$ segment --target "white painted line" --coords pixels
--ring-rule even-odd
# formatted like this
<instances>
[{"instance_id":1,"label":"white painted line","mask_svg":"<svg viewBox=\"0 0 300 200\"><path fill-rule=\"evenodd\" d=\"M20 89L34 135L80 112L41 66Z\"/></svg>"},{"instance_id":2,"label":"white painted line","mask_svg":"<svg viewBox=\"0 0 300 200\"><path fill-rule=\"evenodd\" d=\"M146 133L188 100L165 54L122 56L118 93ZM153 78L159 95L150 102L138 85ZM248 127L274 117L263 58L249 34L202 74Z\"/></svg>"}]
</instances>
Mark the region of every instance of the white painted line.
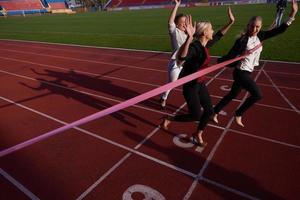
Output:
<instances>
[{"instance_id":1,"label":"white painted line","mask_svg":"<svg viewBox=\"0 0 300 200\"><path fill-rule=\"evenodd\" d=\"M212 180L208 179L204 177L202 177L201 180L203 180L203 181L218 187L233 193L245 198L252 200L260 200L257 198L252 196L237 190L231 188L227 186L221 184Z\"/></svg>"},{"instance_id":2,"label":"white painted line","mask_svg":"<svg viewBox=\"0 0 300 200\"><path fill-rule=\"evenodd\" d=\"M41 200L35 195L19 182L6 172L1 168L0 169L0 174L11 183L15 186L21 191L28 197L33 200Z\"/></svg>"},{"instance_id":3,"label":"white painted line","mask_svg":"<svg viewBox=\"0 0 300 200\"><path fill-rule=\"evenodd\" d=\"M84 94L95 97L102 99L103 99L118 103L122 102L122 101L114 99L107 97L102 96L80 90L75 89L66 87L61 85L50 82L39 80L29 77L21 75L20 75L13 73L2 70L0 70L0 73L8 74L14 76L21 78L26 79L33 81L39 82L45 84L68 90L73 91ZM142 106L136 105L131 106L134 107L139 108L145 110L146 110L157 113L166 115L170 115L168 113L153 109Z\"/></svg>"},{"instance_id":4,"label":"white painted line","mask_svg":"<svg viewBox=\"0 0 300 200\"><path fill-rule=\"evenodd\" d=\"M150 71L158 72L162 73L166 73L166 70L161 70L149 68L145 68L132 65L120 64L108 62L98 61L86 59L82 59L74 57L58 56L46 54L40 53L34 53L26 51L27 52L15 50L1 49L3 51L7 51L17 53L27 54L31 55L40 56L44 56L52 58L57 58L67 60L72 60L76 61L89 63L102 64L112 66L118 66L123 67L136 69ZM161 68L166 68L166 66L162 66Z\"/></svg>"},{"instance_id":5,"label":"white painted line","mask_svg":"<svg viewBox=\"0 0 300 200\"><path fill-rule=\"evenodd\" d=\"M69 46L80 47L89 48L104 49L119 50L126 51L143 52L156 53L160 53L171 54L171 52L159 51L150 50L132 49L123 48L109 47L101 47L97 46L81 45L73 44L57 43L45 42L28 40L24 40L8 39L0 39L0 41L11 41L28 43L47 44L54 45ZM263 59L259 61L272 62L278 63L295 64L300 64L300 62L292 62L276 60L265 60ZM217 58L221 56L210 56L212 57L216 57Z\"/></svg>"},{"instance_id":6,"label":"white painted line","mask_svg":"<svg viewBox=\"0 0 300 200\"><path fill-rule=\"evenodd\" d=\"M95 50L91 48L89 49L93 51L87 51L83 49L77 49L73 48L75 49L67 49L68 52L71 52L83 54L90 54L104 56L102 55L109 56L114 56L128 58L135 60L144 60L149 58L146 56L137 56L121 55L116 52L116 53L95 52L92 52ZM42 46L36 46L24 44L23 47L30 49L39 49L52 50L65 52L67 50L65 49L64 49L56 47L57 48ZM160 54L162 53L156 52L152 52L152 55L149 55L150 59L151 60L167 62L169 58L155 58L155 56ZM5 43L5 45L10 46L15 46L19 49L20 48L20 44L15 44ZM104 49L108 49L106 48L101 48ZM119 50L117 51L121 51L123 50ZM146 52L144 53L149 53L147 52ZM170 56L171 58L171 53Z\"/></svg>"},{"instance_id":7,"label":"white painted line","mask_svg":"<svg viewBox=\"0 0 300 200\"><path fill-rule=\"evenodd\" d=\"M119 160L116 164L105 173L94 183L83 192L80 196L75 199L77 200L81 200L83 199L91 192L105 179L112 173L126 160L133 154L131 153L127 153L123 158ZM113 188L112 191L114 191Z\"/></svg>"},{"instance_id":8,"label":"white painted line","mask_svg":"<svg viewBox=\"0 0 300 200\"><path fill-rule=\"evenodd\" d=\"M232 129L229 129L229 131L242 135L251 137L265 141L272 142L270 143L278 144L293 148L298 149L300 149L300 146L291 144L284 142L273 139L268 138L252 134L247 133L240 131Z\"/></svg>"},{"instance_id":9,"label":"white painted line","mask_svg":"<svg viewBox=\"0 0 300 200\"><path fill-rule=\"evenodd\" d=\"M265 71L263 71L264 73L272 84L277 91L281 96L290 106L295 112L300 115L300 112L299 111L288 99L281 91L276 85L270 77Z\"/></svg>"},{"instance_id":10,"label":"white painted line","mask_svg":"<svg viewBox=\"0 0 300 200\"><path fill-rule=\"evenodd\" d=\"M149 83L137 81L116 77L94 73L78 70L73 70L73 69L71 70L77 73L89 75L98 77L102 77L110 79L120 80L121 81L133 83L150 86L157 87L161 86L160 85ZM18 62L24 63L31 64L35 65L49 68L58 69L60 70L69 72L70 70L69 68L65 68L56 66L54 65L42 64L34 62L32 62L24 60L11 58L3 57L0 56L1 59L3 59ZM181 91L181 89L174 88L176 89L173 90Z\"/></svg>"},{"instance_id":11,"label":"white painted line","mask_svg":"<svg viewBox=\"0 0 300 200\"><path fill-rule=\"evenodd\" d=\"M132 152L131 152L127 154L124 157L110 169L94 183L85 191L76 199L79 200L80 200L87 196L90 192L100 184L107 176L111 174L126 160L132 155ZM137 150L148 140L156 133L160 130L160 126L158 126L149 134L148 134L146 138L139 143L139 144L134 147L134 150ZM179 107L172 115L174 115L182 109L185 105L185 103ZM196 175L192 174L193 177L196 177L194 176Z\"/></svg>"}]
</instances>

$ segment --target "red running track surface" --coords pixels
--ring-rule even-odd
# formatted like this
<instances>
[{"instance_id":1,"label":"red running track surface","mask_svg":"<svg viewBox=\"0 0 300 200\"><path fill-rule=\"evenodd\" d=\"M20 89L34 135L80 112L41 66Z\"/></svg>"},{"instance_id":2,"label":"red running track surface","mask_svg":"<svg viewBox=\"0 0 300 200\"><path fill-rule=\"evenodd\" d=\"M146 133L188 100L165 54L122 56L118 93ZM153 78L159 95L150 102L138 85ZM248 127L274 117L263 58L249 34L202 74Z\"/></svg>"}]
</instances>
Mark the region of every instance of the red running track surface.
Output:
<instances>
[{"instance_id":1,"label":"red running track surface","mask_svg":"<svg viewBox=\"0 0 300 200\"><path fill-rule=\"evenodd\" d=\"M179 87L171 93L166 110L159 110L158 96L116 113L91 122L0 158L0 199L142 199L146 196L159 199L297 199L299 194L300 164L300 118L299 114L300 100L300 63L261 61L261 65L252 73L263 93L264 98L243 116L245 128L241 128L232 122L232 114L245 98L245 91L226 107L220 116L218 126L210 123L204 134L204 139L209 143L205 149L197 148L188 142L188 138L195 129L195 123L172 123L168 131L161 130L159 126L162 117L167 114L187 111ZM0 83L0 151L38 136L46 132L148 91L165 83L167 75L166 68L169 57L169 53L138 51L121 49L89 47L18 41L0 40ZM230 67L209 74L207 80L213 103L225 95L232 82Z\"/></svg>"}]
</instances>

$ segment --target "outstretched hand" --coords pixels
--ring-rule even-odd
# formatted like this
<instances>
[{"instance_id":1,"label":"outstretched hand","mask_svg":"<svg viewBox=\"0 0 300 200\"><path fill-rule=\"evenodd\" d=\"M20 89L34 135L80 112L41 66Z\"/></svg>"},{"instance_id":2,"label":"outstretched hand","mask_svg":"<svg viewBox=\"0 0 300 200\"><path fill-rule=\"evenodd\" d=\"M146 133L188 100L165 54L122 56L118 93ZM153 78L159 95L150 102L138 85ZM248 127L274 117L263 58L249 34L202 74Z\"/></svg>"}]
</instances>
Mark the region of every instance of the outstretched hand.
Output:
<instances>
[{"instance_id":1,"label":"outstretched hand","mask_svg":"<svg viewBox=\"0 0 300 200\"><path fill-rule=\"evenodd\" d=\"M189 37L193 37L194 34L196 29L195 26L196 28L196 22L193 23L192 18L192 16L191 15L187 15L186 18L185 28L187 33Z\"/></svg>"},{"instance_id":2,"label":"outstretched hand","mask_svg":"<svg viewBox=\"0 0 300 200\"><path fill-rule=\"evenodd\" d=\"M235 18L233 14L230 6L229 5L228 9L227 13L228 11L228 16L231 23L233 23L235 20Z\"/></svg>"}]
</instances>

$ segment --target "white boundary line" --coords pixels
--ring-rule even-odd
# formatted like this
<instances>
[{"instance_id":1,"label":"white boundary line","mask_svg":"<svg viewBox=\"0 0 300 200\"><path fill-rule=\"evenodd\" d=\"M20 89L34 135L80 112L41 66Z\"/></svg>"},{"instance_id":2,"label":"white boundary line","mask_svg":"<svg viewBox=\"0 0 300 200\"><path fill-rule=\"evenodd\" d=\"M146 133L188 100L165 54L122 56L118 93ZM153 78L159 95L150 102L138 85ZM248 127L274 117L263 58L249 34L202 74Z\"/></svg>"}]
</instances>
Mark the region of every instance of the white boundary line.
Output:
<instances>
[{"instance_id":1,"label":"white boundary line","mask_svg":"<svg viewBox=\"0 0 300 200\"><path fill-rule=\"evenodd\" d=\"M167 71L166 70L162 70L150 68L145 68L132 65L120 64L108 62L92 60L88 59L81 59L79 58L62 56L52 55L40 53L27 52L15 50L1 49L1 51L6 51L25 54L43 56L55 58L64 59L70 61L72 60L75 61L90 63L101 64L112 66L126 67L129 68L143 70L158 72L163 73L167 73ZM162 66L162 68L165 68L165 66Z\"/></svg>"},{"instance_id":2,"label":"white boundary line","mask_svg":"<svg viewBox=\"0 0 300 200\"><path fill-rule=\"evenodd\" d=\"M267 141L273 143L282 145L293 148L298 149L300 149L300 146L291 144L284 142L282 142L278 140L273 139L260 136L252 134L247 133L240 131L232 129L229 129L227 130L238 134L247 136L251 137L265 141Z\"/></svg>"},{"instance_id":3,"label":"white boundary line","mask_svg":"<svg viewBox=\"0 0 300 200\"><path fill-rule=\"evenodd\" d=\"M227 186L221 184L209 179L202 177L201 180L210 184L226 190L233 193L248 199L253 200L259 200L259 199L252 196L239 191L231 188Z\"/></svg>"},{"instance_id":4,"label":"white boundary line","mask_svg":"<svg viewBox=\"0 0 300 200\"><path fill-rule=\"evenodd\" d=\"M106 138L81 128L76 127L72 128L86 135L88 135L96 139L98 139L102 141L124 150L129 151L128 155L129 154L133 154L132 153L154 162L171 169L184 174L190 177L195 178L197 177L197 175L184 169L180 168L161 160L148 155L138 151L135 148L139 148L140 146L141 145L137 145L134 149L132 149L123 145ZM87 195L111 173L119 166L125 161L126 154L123 158L119 161L101 177L84 192L77 198L81 199L83 198ZM6 98L0 96L0 99L4 100L24 109L59 123L65 125L68 123L63 121L62 121L56 118L28 107L21 104L16 103L13 101ZM152 133L153 134L161 127L157 126L147 137L148 138L150 138ZM225 186L221 187L224 188L230 189L229 187ZM141 143L146 141L146 139L141 142ZM222 186L222 183L217 185ZM185 105L184 103L183 106Z\"/></svg>"},{"instance_id":5,"label":"white boundary line","mask_svg":"<svg viewBox=\"0 0 300 200\"><path fill-rule=\"evenodd\" d=\"M267 77L277 91L281 96L291 107L299 116L300 114L299 110L288 100L288 99L281 91L276 85L268 74L263 70L263 72Z\"/></svg>"},{"instance_id":6,"label":"white boundary line","mask_svg":"<svg viewBox=\"0 0 300 200\"><path fill-rule=\"evenodd\" d=\"M131 152L129 153L128 153L118 162L110 169L103 175L94 183L85 191L75 200L80 200L84 198L85 197L97 187L105 178L111 174L123 163L134 153ZM148 134L146 138L133 148L136 150L137 150L149 139L160 130L160 126L158 126L149 134ZM185 103L181 105L173 114L175 114L181 110L185 105ZM195 178L195 173L194 176Z\"/></svg>"},{"instance_id":7,"label":"white boundary line","mask_svg":"<svg viewBox=\"0 0 300 200\"><path fill-rule=\"evenodd\" d=\"M71 52L83 54L92 54L101 56L105 55L110 56L114 56L127 58L140 60L144 60L148 57L142 56L136 56L122 55L110 53L102 52L84 51L84 49L75 49L75 47L72 51L72 49L69 49L66 51ZM42 46L41 45L37 44L27 45L29 44L22 44L23 46L21 47L29 48L50 50L61 51L63 52L67 50L65 49L56 47L52 47ZM149 59L162 62L167 62L168 60L168 58L155 58L156 55L160 55L160 53L158 51L157 54L153 54L154 56L150 55L151 58ZM19 50L20 46L17 44L5 43L5 45L10 46L16 46ZM144 52L147 53L155 53L153 52ZM95 50L91 48L89 48L92 50ZM37 46L35 45L39 45L40 46ZM69 47L72 48L74 47ZM107 49L110 50L112 49ZM166 53L161 53L164 54ZM116 51L115 49L114 51Z\"/></svg>"},{"instance_id":8,"label":"white boundary line","mask_svg":"<svg viewBox=\"0 0 300 200\"><path fill-rule=\"evenodd\" d=\"M72 71L88 75L103 77L105 78L118 80L121 81L132 83L136 83L138 84L145 85L153 87L159 87L160 85L143 82L129 80L110 76L93 73L83 71L79 70L74 70ZM32 64L45 67L62 70L65 71L69 71L69 69L64 68L53 65L41 64L33 62L21 60L20 59L6 58L0 56L1 59L4 59L19 62L25 63ZM265 104L257 103L257 105L259 105L276 109L286 110L291 111L295 111L292 109L290 109L282 107L269 105ZM16 74L14 75L25 78L27 78L25 76L12 73L6 71L2 71L4 73L10 73L10 75ZM213 97L218 98L222 98L221 96L215 95L210 95ZM293 90L294 88L279 87L285 89L289 89ZM178 88L174 88L175 91L182 91L182 90ZM30 77L30 80L36 81L40 81L35 79ZM242 100L235 99L232 101L236 101L240 102ZM271 85L265 85L268 87L274 87ZM106 97L100 96L96 96L100 98L104 98ZM63 87L64 86L56 85L59 87ZM51 83L51 85L55 85L57 84ZM217 80L219 80L219 78L214 78ZM260 84L258 85L263 85L264 87L264 84ZM74 90L78 92L80 91L76 90ZM91 94L83 93L89 95ZM90 96L94 96L94 93L93 95Z\"/></svg>"},{"instance_id":9,"label":"white boundary line","mask_svg":"<svg viewBox=\"0 0 300 200\"><path fill-rule=\"evenodd\" d=\"M1 168L0 169L0 174L11 183L15 186L21 191L28 197L33 200L40 200L39 198L30 191L14 178L6 172Z\"/></svg>"},{"instance_id":10,"label":"white boundary line","mask_svg":"<svg viewBox=\"0 0 300 200\"><path fill-rule=\"evenodd\" d=\"M83 94L90 96L100 98L98 99L103 99L114 102L119 103L123 101L119 100L118 100L103 96L94 94L92 93L86 92L84 91L71 88L70 88L56 84L55 84L51 82L38 80L33 78L21 75L20 75L13 73L1 70L0 69L0 73L8 74L9 75L14 76L25 79L42 83L53 86L64 89ZM157 113L167 115L169 115L169 113L164 112L150 108L148 108L143 106L135 105L131 106L134 107L139 108L145 110L146 110Z\"/></svg>"},{"instance_id":11,"label":"white boundary line","mask_svg":"<svg viewBox=\"0 0 300 200\"><path fill-rule=\"evenodd\" d=\"M160 86L160 85L149 83L137 81L115 77L106 75L104 75L97 73L93 73L74 69L73 71L79 73L94 76L101 77L118 80L126 82L135 83L143 85L152 86L156 87ZM59 67L55 65L51 65L38 63L24 60L11 58L2 57L0 56L1 59L3 59L18 62L32 64L40 66L45 67L62 70L63 71L70 71L70 69L68 68ZM180 89L176 89L175 87L175 90L181 91ZM105 72L103 73L105 74Z\"/></svg>"},{"instance_id":12,"label":"white boundary line","mask_svg":"<svg viewBox=\"0 0 300 200\"><path fill-rule=\"evenodd\" d=\"M234 117L232 117L229 121L225 128L220 137L214 146L207 158L203 166L199 172L197 176L194 180L187 192L183 199L183 200L187 200L190 198L198 183L198 180L202 180L201 179L210 162L215 154L217 150L227 133L234 120ZM257 80L262 71L264 67L267 62L265 62L260 71L257 75L255 79L256 80ZM245 101L248 95L248 93L246 93L242 101L239 106Z\"/></svg>"},{"instance_id":13,"label":"white boundary line","mask_svg":"<svg viewBox=\"0 0 300 200\"><path fill-rule=\"evenodd\" d=\"M292 90L299 90L300 92L300 88L296 88L283 86L277 86L280 88ZM232 79L220 78L216 78L216 80L220 80L227 81L231 83L234 81ZM269 84L261 83L257 83L257 85L269 87L273 87L273 85ZM271 71L267 71L265 72L274 73ZM289 74L292 75L296 75L294 74ZM7 58L3 58L5 59L7 59ZM0 57L1 58L2 58L4 57Z\"/></svg>"},{"instance_id":14,"label":"white boundary line","mask_svg":"<svg viewBox=\"0 0 300 200\"><path fill-rule=\"evenodd\" d=\"M86 45L69 44L59 43L43 42L39 41L23 40L5 39L0 39L0 41L8 41L23 42L30 43L47 44L53 45L70 46L81 47L88 48L105 49L119 50L126 51L146 52L157 53L161 53L170 54L171 52L160 51L148 50L130 49L125 48L107 47L92 46ZM292 64L300 64L300 62L294 62L275 60L262 60L260 61L271 62L281 63ZM221 57L219 56L210 56L213 57Z\"/></svg>"},{"instance_id":15,"label":"white boundary line","mask_svg":"<svg viewBox=\"0 0 300 200\"><path fill-rule=\"evenodd\" d=\"M42 46L40 47L35 47L37 46L31 48L42 49L48 49L53 50L64 51L66 50L55 48ZM281 72L266 70L267 71L273 73L281 74L286 75L299 75L300 77L300 74L291 73ZM69 49L68 52L73 52L89 54L93 54L93 52L87 52L79 50L73 50ZM144 57L140 57L134 56L135 57L123 55L118 55L118 57L126 57L132 59L145 59ZM100 53L96 53L99 54L102 56L105 55L113 56L116 54ZM151 58L153 60L163 61L167 61L167 59ZM19 46L16 44L7 44L7 43L4 45L15 46ZM227 80L231 81L233 80L225 79L220 78L220 80ZM9 51L8 49L3 49L1 50L5 50ZM42 54L46 56L49 54ZM20 52L25 52L25 51L17 51ZM27 47L25 43L24 45L26 47ZM30 53L34 53L36 52L32 52ZM167 70L162 70L165 71ZM92 59L91 61L93 61Z\"/></svg>"}]
</instances>

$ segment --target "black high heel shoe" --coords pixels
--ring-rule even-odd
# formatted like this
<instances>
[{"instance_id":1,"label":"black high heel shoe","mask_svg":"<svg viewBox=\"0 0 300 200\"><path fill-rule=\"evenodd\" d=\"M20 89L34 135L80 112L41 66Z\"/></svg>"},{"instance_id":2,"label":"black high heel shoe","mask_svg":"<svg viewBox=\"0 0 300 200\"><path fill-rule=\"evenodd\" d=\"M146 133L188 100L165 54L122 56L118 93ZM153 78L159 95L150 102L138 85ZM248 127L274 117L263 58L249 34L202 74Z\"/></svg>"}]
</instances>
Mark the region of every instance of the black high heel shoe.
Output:
<instances>
[{"instance_id":1,"label":"black high heel shoe","mask_svg":"<svg viewBox=\"0 0 300 200\"><path fill-rule=\"evenodd\" d=\"M202 147L208 146L206 145L209 143L205 142L199 142L199 140L195 137L197 136L193 136L191 137L191 141L194 145Z\"/></svg>"},{"instance_id":2,"label":"black high heel shoe","mask_svg":"<svg viewBox=\"0 0 300 200\"><path fill-rule=\"evenodd\" d=\"M161 109L165 109L166 107L166 100L165 100L162 98L160 98L160 105Z\"/></svg>"}]
</instances>

